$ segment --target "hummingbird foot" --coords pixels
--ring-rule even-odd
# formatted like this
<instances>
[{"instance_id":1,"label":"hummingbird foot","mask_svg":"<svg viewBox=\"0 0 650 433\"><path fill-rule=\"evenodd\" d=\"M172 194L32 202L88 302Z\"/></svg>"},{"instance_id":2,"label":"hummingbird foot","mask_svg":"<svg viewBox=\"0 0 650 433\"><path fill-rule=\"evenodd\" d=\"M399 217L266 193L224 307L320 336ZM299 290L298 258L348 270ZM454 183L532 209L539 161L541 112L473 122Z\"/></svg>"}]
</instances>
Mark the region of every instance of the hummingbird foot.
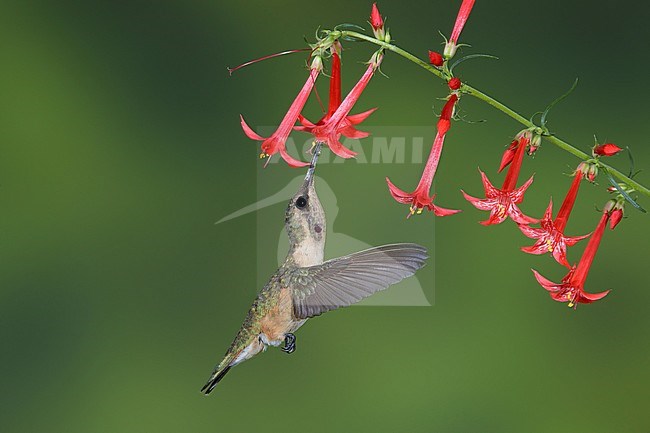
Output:
<instances>
[{"instance_id":1,"label":"hummingbird foot","mask_svg":"<svg viewBox=\"0 0 650 433\"><path fill-rule=\"evenodd\" d=\"M295 335L291 333L289 333L285 335L285 341L284 339L285 345L281 349L284 353L290 354L294 352L296 347L295 343L296 339Z\"/></svg>"}]
</instances>

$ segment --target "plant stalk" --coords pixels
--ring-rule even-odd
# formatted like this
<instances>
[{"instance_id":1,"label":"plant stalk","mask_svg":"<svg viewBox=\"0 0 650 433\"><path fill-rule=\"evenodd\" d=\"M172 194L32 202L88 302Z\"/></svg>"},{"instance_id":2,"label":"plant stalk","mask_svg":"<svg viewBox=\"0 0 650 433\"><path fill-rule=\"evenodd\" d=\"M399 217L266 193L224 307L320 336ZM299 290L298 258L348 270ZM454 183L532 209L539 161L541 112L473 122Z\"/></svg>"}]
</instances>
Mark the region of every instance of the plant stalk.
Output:
<instances>
[{"instance_id":1,"label":"plant stalk","mask_svg":"<svg viewBox=\"0 0 650 433\"><path fill-rule=\"evenodd\" d=\"M358 32L345 30L339 32L341 37L347 37L367 41L395 53L425 69L429 72L441 79L446 80L447 78L443 71L424 61L405 50L397 46L377 39ZM461 92L472 96L492 106L526 127L542 129L520 114L502 103L479 90L469 85L463 83L460 89ZM650 197L650 189L637 182L616 169L599 161L599 165L604 168L614 177L631 188L646 196ZM587 160L593 159L593 157L583 152L569 143L553 135L546 133L542 134L543 139L568 152L580 159Z\"/></svg>"}]
</instances>

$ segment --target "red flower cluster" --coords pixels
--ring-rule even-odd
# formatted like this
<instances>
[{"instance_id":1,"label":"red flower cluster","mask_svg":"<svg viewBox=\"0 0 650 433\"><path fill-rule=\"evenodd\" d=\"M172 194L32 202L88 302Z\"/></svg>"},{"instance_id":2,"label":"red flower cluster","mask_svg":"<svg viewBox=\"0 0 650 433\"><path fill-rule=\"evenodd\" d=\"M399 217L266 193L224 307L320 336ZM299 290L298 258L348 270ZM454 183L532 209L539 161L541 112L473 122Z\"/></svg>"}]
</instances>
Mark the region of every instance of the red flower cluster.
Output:
<instances>
[{"instance_id":1,"label":"red flower cluster","mask_svg":"<svg viewBox=\"0 0 650 433\"><path fill-rule=\"evenodd\" d=\"M316 141L324 143L337 155L343 158L352 158L357 154L344 146L340 141L341 135L351 138L366 138L369 133L356 130L353 126L360 123L376 110L376 108L354 115L349 115L349 113L381 63L384 54L377 52L372 57L364 74L342 102L340 102L340 89L340 61L337 54L333 54L332 78L330 84L330 101L328 111L322 119L315 124L300 115L299 119L303 126L296 129L311 133Z\"/></svg>"},{"instance_id":2,"label":"red flower cluster","mask_svg":"<svg viewBox=\"0 0 650 433\"><path fill-rule=\"evenodd\" d=\"M485 221L480 224L487 225L499 224L503 222L509 217L518 224L528 224L537 222L538 220L527 216L522 213L517 205L523 201L525 192L534 180L532 176L519 188L516 187L525 151L531 141L532 134L527 130L520 133L515 141L514 152L512 159L513 163L510 166L505 178L501 190L494 187L487 177L484 172L480 171L486 197L485 199L479 199L471 196L463 191L462 192L466 199L479 210L490 211L490 217ZM510 148L505 153L510 153L514 150Z\"/></svg>"},{"instance_id":3,"label":"red flower cluster","mask_svg":"<svg viewBox=\"0 0 650 433\"><path fill-rule=\"evenodd\" d=\"M366 138L370 133L357 130L354 126L362 122L377 109L374 108L358 114L350 115L351 111L382 62L383 56L382 50L375 52L369 61L366 71L345 98L341 102L341 63L340 59L342 48L338 41L333 41L328 45L322 46L312 53L312 61L309 76L275 132L268 138L261 137L250 128L241 115L241 126L247 136L253 140L262 141L260 158L270 157L278 152L290 167L302 167L310 164L290 157L286 149L286 142L292 129L309 133L313 135L315 141L326 144L334 154L342 158L351 158L355 156L355 152L345 147L340 141L341 135L350 138ZM329 101L328 109L321 119L315 123L311 122L301 113L320 73L323 69L323 58L328 51L330 54L332 66L330 82ZM375 32L383 32L383 21L377 9L376 4L372 6L371 23ZM295 125L299 121L300 125Z\"/></svg>"},{"instance_id":4,"label":"red flower cluster","mask_svg":"<svg viewBox=\"0 0 650 433\"><path fill-rule=\"evenodd\" d=\"M610 191L619 195L607 203L593 233L580 236L566 236L565 231L583 179L594 183L600 169L607 169L598 159L616 155L624 149L612 143L596 144L592 149L592 158L580 163L572 174L572 181L557 214L553 218L553 203L551 199L543 216L540 220L525 215L520 208L526 192L533 182L533 176L518 187L525 154L532 155L541 147L542 135L548 134L544 120L548 110L542 116L542 126L529 128L519 132L503 153L497 173L508 168L500 188L495 187L484 172L479 169L484 191L484 198L476 198L461 190L466 200L479 210L489 212L489 217L480 223L486 226L496 225L511 219L525 236L534 240L534 244L520 248L524 252L536 255L550 254L555 261L570 270L557 285L533 270L534 276L556 301L565 302L574 309L578 303L590 303L605 297L609 291L593 294L585 292L584 285L607 225L613 230L623 217L623 206L626 200L632 201L621 185L611 186ZM352 138L364 138L370 134L355 128L374 112L375 108L356 114L349 114L381 64L384 57L383 48L373 54L364 73L344 99L341 94L341 61L342 47L337 37L327 36L312 46L309 76L274 133L266 139L254 132L241 117L241 126L248 137L262 142L262 157L270 157L277 153L292 167L305 166L309 164L293 158L287 153L285 142L293 129L311 134L316 142L326 144L333 153L342 158L353 158L357 153L341 144L341 136ZM445 140L462 93L470 91L448 66L446 62L456 54L460 35L474 4L474 0L463 0L451 35L442 54L429 50L429 62L436 67L435 74L445 79L450 90L436 123L436 134L418 184L412 192L406 192L396 186L386 177L389 192L396 202L409 205L409 217L428 209L438 216L449 216L461 211L441 207L433 203L436 195L430 192L440 161ZM318 121L312 122L302 115L302 111L323 69L323 61L331 60L328 109ZM384 20L374 2L369 21L377 43L383 47L390 42L390 35L384 27ZM567 255L567 248L588 237L589 241L578 263L571 265Z\"/></svg>"},{"instance_id":5,"label":"red flower cluster","mask_svg":"<svg viewBox=\"0 0 650 433\"><path fill-rule=\"evenodd\" d=\"M557 262L570 269L560 284L552 283L533 270L536 279L549 292L554 300L568 303L570 307L574 307L579 303L590 303L606 296L609 291L596 294L586 293L583 289L587 275L601 240L605 226L609 220L612 230L623 216L623 199L609 201L594 233L575 237L565 236L564 231L576 200L580 185L584 178L593 183L598 173L598 161L593 160L580 163L574 173L571 185L554 220L551 200L542 219L538 221L523 214L516 205L521 204L525 192L532 182L532 177L520 187L516 188L517 181L526 149L530 155L539 147L539 141L530 130L521 131L504 152L501 160L499 171L509 166L502 188L497 190L482 171L481 174L486 195L486 199L477 199L463 192L467 200L480 210L490 211L490 218L480 223L486 225L499 224L509 217L514 221L525 236L536 240L535 245L520 248L526 253L539 255L549 253ZM590 240L578 265L571 266L567 258L567 248L591 236ZM610 156L622 151L619 147L610 143L605 145L597 145L593 150L594 155ZM539 221L540 228L530 226Z\"/></svg>"},{"instance_id":6,"label":"red flower cluster","mask_svg":"<svg viewBox=\"0 0 650 433\"><path fill-rule=\"evenodd\" d=\"M584 284L603 235L605 227L612 214L609 210L605 209L602 214L601 218L577 266L571 267L568 273L562 280L561 284L556 284L539 274L536 270L532 270L535 277L542 287L548 291L553 299L560 302L567 302L569 307L576 307L578 303L591 303L605 297L609 292L609 290L594 294L588 293L584 291Z\"/></svg>"}]
</instances>

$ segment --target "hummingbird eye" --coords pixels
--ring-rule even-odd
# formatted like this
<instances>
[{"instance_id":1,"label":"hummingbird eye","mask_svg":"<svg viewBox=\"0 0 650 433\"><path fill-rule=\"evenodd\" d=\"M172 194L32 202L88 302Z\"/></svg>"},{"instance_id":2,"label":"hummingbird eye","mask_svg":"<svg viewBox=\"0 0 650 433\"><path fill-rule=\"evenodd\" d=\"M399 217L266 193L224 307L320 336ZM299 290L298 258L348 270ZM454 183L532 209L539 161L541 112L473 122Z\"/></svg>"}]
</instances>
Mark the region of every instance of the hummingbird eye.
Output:
<instances>
[{"instance_id":1,"label":"hummingbird eye","mask_svg":"<svg viewBox=\"0 0 650 433\"><path fill-rule=\"evenodd\" d=\"M305 196L301 196L297 198L295 204L297 208L302 209L307 205L307 197Z\"/></svg>"}]
</instances>

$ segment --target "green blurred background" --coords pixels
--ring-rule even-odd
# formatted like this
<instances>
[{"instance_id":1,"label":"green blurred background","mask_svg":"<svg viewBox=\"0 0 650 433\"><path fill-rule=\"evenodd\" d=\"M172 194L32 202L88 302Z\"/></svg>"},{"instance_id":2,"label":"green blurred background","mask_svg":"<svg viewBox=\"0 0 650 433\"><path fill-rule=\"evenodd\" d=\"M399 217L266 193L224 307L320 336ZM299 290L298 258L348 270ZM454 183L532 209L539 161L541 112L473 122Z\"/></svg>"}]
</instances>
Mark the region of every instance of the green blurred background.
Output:
<instances>
[{"instance_id":1,"label":"green blurred background","mask_svg":"<svg viewBox=\"0 0 650 433\"><path fill-rule=\"evenodd\" d=\"M458 189L480 196L478 164L498 183L495 171L502 150L520 126L468 96L461 101L461 115L487 123L456 123L448 137L436 184L439 205L465 210L455 217L436 219L430 214L404 221L407 208L390 200L382 177L387 175L404 190L415 186L421 170L420 164L323 164L318 171L335 195L339 212L333 229L369 244L403 241L422 241L436 257L418 276L432 307L355 307L333 312L310 322L298 332L298 350L290 357L275 349L233 370L208 399L197 392L233 337L260 283L275 267L284 203L215 226L215 221L281 188L300 173L278 163L262 171L258 145L242 135L237 116L242 112L254 128L277 124L305 77L304 54L264 62L229 77L225 68L268 53L300 47L319 25L330 28L339 23L366 23L370 2L326 1L227 2L219 1L4 1L0 5L0 256L1 430L5 432L294 432L369 431L502 432L647 432L650 426L648 411L650 302L647 273L648 216L632 210L615 232L607 231L586 286L592 292L613 288L605 300L573 310L551 300L530 274L531 266L556 281L565 273L549 258L524 255L517 248L530 243L510 223L488 228L475 224L486 215L468 206ZM639 168L650 167L647 133L649 11L644 3L568 1L478 1L462 37L477 52L495 54L500 61L476 60L462 64L461 77L530 116L581 78L577 91L552 112L550 125L560 136L586 149L597 138L633 147ZM374 133L432 126L446 87L423 70L389 53L381 75L374 78L354 111L380 106L364 128ZM459 2L384 1L379 4L396 43L424 57L451 30ZM546 143L534 159L527 159L522 174L537 173L522 210L540 216L551 196L561 201L577 160ZM567 231L575 236L592 230L607 196L601 186L584 185ZM365 44L345 44L343 88L351 88L373 48ZM626 156L612 158L613 164L627 171ZM570 251L570 260L578 260L584 244ZM311 101L307 113L318 118L318 105ZM650 184L647 172L638 179Z\"/></svg>"}]
</instances>

